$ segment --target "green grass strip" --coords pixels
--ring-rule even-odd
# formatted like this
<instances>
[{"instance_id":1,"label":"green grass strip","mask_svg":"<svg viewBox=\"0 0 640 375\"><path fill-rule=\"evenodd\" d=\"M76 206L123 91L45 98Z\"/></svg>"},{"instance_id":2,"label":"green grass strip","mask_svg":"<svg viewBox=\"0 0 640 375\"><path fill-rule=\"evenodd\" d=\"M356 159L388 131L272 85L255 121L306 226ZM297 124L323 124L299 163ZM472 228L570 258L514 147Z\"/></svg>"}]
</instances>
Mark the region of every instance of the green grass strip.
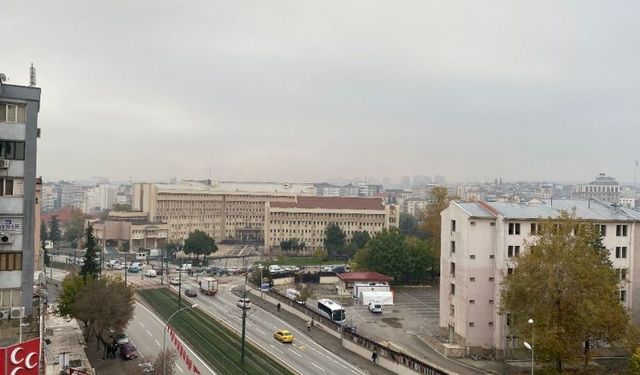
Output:
<instances>
[{"instance_id":1,"label":"green grass strip","mask_svg":"<svg viewBox=\"0 0 640 375\"><path fill-rule=\"evenodd\" d=\"M171 324L183 340L208 364L217 372L222 375L247 374L251 375L292 374L289 370L257 349L247 340L245 344L245 365L240 365L241 349L241 340L240 336L223 325L204 312L197 308L183 311L173 318ZM152 307L164 322L177 308L177 295L163 288L142 290L138 292L148 305Z\"/></svg>"}]
</instances>

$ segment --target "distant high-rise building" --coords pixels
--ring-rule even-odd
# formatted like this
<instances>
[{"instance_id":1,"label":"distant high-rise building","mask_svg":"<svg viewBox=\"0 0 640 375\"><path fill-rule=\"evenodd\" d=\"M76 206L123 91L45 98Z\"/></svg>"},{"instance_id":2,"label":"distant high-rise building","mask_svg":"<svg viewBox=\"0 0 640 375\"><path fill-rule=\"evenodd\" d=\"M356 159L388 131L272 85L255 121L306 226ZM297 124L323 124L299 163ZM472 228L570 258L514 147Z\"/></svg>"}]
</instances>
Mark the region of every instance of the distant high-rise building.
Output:
<instances>
[{"instance_id":1,"label":"distant high-rise building","mask_svg":"<svg viewBox=\"0 0 640 375\"><path fill-rule=\"evenodd\" d=\"M423 175L414 175L413 178L413 187L425 186L431 184L432 180L431 176Z\"/></svg>"},{"instance_id":2,"label":"distant high-rise building","mask_svg":"<svg viewBox=\"0 0 640 375\"><path fill-rule=\"evenodd\" d=\"M444 185L446 184L446 180L444 176L440 175L435 175L433 179L433 183L436 185Z\"/></svg>"},{"instance_id":3,"label":"distant high-rise building","mask_svg":"<svg viewBox=\"0 0 640 375\"><path fill-rule=\"evenodd\" d=\"M411 187L411 178L408 176L403 176L401 180L401 187L407 189Z\"/></svg>"},{"instance_id":4,"label":"distant high-rise building","mask_svg":"<svg viewBox=\"0 0 640 375\"><path fill-rule=\"evenodd\" d=\"M39 130L37 124L41 92L40 88L5 84L0 78L0 214L2 218L0 222L0 307L4 314L14 314L15 308L19 317L22 307L27 315L32 314L33 304L35 230L36 182L36 155Z\"/></svg>"},{"instance_id":5,"label":"distant high-rise building","mask_svg":"<svg viewBox=\"0 0 640 375\"><path fill-rule=\"evenodd\" d=\"M612 177L606 176L605 173L600 173L595 180L590 183L576 186L573 198L582 200L593 199L597 199L605 202L618 204L620 197L620 187L618 182Z\"/></svg>"}]
</instances>

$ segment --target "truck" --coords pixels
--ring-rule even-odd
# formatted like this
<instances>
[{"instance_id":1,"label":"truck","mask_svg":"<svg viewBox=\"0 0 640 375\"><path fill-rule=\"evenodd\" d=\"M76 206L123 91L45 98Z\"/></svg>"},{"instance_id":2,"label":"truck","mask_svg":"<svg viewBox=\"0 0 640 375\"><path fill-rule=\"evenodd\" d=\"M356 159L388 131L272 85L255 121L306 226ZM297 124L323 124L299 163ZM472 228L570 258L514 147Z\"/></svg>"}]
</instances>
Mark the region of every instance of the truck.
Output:
<instances>
[{"instance_id":1,"label":"truck","mask_svg":"<svg viewBox=\"0 0 640 375\"><path fill-rule=\"evenodd\" d=\"M211 277L205 277L199 282L200 288L200 292L203 294L207 295L212 296L216 294L218 290L218 279Z\"/></svg>"}]
</instances>

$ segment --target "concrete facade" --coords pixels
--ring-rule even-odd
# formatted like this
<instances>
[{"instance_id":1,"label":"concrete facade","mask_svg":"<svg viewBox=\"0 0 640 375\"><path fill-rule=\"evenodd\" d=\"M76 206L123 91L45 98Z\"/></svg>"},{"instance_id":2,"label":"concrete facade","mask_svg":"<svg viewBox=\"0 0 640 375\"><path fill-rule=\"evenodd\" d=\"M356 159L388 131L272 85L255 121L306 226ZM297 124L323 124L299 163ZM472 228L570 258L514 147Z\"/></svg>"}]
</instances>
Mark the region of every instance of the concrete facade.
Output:
<instances>
[{"instance_id":1,"label":"concrete facade","mask_svg":"<svg viewBox=\"0 0 640 375\"><path fill-rule=\"evenodd\" d=\"M169 234L169 224L161 222L152 222L148 220L147 214L136 212L110 212L108 220L93 221L94 234L96 239L101 246L112 246L120 249L124 243L128 243L128 247L132 252L141 249L156 249L161 248L168 242Z\"/></svg>"},{"instance_id":2,"label":"concrete facade","mask_svg":"<svg viewBox=\"0 0 640 375\"><path fill-rule=\"evenodd\" d=\"M620 195L621 189L618 182L613 177L607 176L603 173L600 173L595 180L590 183L576 186L574 198L579 200L596 199L611 203L619 204Z\"/></svg>"},{"instance_id":3,"label":"concrete facade","mask_svg":"<svg viewBox=\"0 0 640 375\"><path fill-rule=\"evenodd\" d=\"M36 165L38 129L37 124L40 101L40 88L10 85L0 82L0 140L2 147L0 154L0 178L2 182L2 194L0 198L0 219L2 223L0 239L0 306L2 310L13 307L23 306L27 315L32 313L32 293L34 281L34 247L36 190Z\"/></svg>"},{"instance_id":4,"label":"concrete facade","mask_svg":"<svg viewBox=\"0 0 640 375\"><path fill-rule=\"evenodd\" d=\"M527 246L535 240L535 224L541 219L558 216L563 211L575 211L577 217L601 226L604 246L610 250L610 259L620 275L620 300L631 312L634 323L640 323L640 273L637 254L640 250L636 238L640 231L640 212L626 208L617 207L598 201L552 200L521 204L509 203L469 203L453 202L442 212L440 302L440 328L448 335L449 341L465 348L495 350L498 356L508 356L511 349L521 347L521 343L514 339L507 325L507 317L498 313L500 306L500 293L503 276L511 272L514 258L528 250Z\"/></svg>"}]
</instances>

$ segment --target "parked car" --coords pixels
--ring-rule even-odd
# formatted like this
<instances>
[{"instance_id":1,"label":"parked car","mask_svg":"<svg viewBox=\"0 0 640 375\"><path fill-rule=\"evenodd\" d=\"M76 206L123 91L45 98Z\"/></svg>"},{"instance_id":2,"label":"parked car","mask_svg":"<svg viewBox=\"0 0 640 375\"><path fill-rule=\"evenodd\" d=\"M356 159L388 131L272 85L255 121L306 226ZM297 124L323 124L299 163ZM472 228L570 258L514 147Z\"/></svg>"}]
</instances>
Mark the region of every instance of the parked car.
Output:
<instances>
[{"instance_id":1,"label":"parked car","mask_svg":"<svg viewBox=\"0 0 640 375\"><path fill-rule=\"evenodd\" d=\"M249 309L251 306L251 302L249 298L240 298L237 303L237 306L244 309Z\"/></svg>"},{"instance_id":2,"label":"parked car","mask_svg":"<svg viewBox=\"0 0 640 375\"><path fill-rule=\"evenodd\" d=\"M294 336L287 330L282 329L284 330L279 330L274 333L274 338L279 341L283 343L292 343L294 339Z\"/></svg>"},{"instance_id":3,"label":"parked car","mask_svg":"<svg viewBox=\"0 0 640 375\"><path fill-rule=\"evenodd\" d=\"M120 346L120 350L121 358L126 360L136 358L139 356L137 348L130 342L128 342Z\"/></svg>"},{"instance_id":4,"label":"parked car","mask_svg":"<svg viewBox=\"0 0 640 375\"><path fill-rule=\"evenodd\" d=\"M116 343L119 345L122 345L128 343L130 341L128 337L125 333L121 333L115 336Z\"/></svg>"},{"instance_id":5,"label":"parked car","mask_svg":"<svg viewBox=\"0 0 640 375\"><path fill-rule=\"evenodd\" d=\"M335 267L334 267L332 272L339 273L343 273L347 272L347 271L346 267L342 266L337 266Z\"/></svg>"},{"instance_id":6,"label":"parked car","mask_svg":"<svg viewBox=\"0 0 640 375\"><path fill-rule=\"evenodd\" d=\"M173 285L177 286L181 284L179 283L181 283L179 278L173 278L171 279L170 279L169 283L171 284L169 285Z\"/></svg>"},{"instance_id":7,"label":"parked car","mask_svg":"<svg viewBox=\"0 0 640 375\"><path fill-rule=\"evenodd\" d=\"M375 302L371 301L368 305L368 310L373 313L382 313L382 304Z\"/></svg>"},{"instance_id":8,"label":"parked car","mask_svg":"<svg viewBox=\"0 0 640 375\"><path fill-rule=\"evenodd\" d=\"M164 267L158 267L154 268L156 272L156 273L158 276L162 276L164 272Z\"/></svg>"},{"instance_id":9,"label":"parked car","mask_svg":"<svg viewBox=\"0 0 640 375\"><path fill-rule=\"evenodd\" d=\"M138 273L140 270L141 269L136 266L131 266L128 268L128 272L131 273Z\"/></svg>"},{"instance_id":10,"label":"parked car","mask_svg":"<svg viewBox=\"0 0 640 375\"><path fill-rule=\"evenodd\" d=\"M186 289L184 293L186 296L191 297L196 297L197 295L197 291L194 289Z\"/></svg>"},{"instance_id":11,"label":"parked car","mask_svg":"<svg viewBox=\"0 0 640 375\"><path fill-rule=\"evenodd\" d=\"M152 269L148 269L144 272L144 276L149 277L156 277L157 275L157 274L156 270Z\"/></svg>"}]
</instances>

